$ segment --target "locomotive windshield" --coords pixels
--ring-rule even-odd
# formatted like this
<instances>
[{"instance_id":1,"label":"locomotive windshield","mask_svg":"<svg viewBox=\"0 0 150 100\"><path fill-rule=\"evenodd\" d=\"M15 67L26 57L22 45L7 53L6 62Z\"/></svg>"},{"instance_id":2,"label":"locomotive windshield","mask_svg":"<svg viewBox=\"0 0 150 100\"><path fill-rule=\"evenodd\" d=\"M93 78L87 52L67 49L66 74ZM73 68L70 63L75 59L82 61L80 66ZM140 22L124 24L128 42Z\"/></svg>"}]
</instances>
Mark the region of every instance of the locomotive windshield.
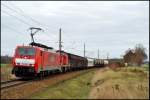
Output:
<instances>
[{"instance_id":1,"label":"locomotive windshield","mask_svg":"<svg viewBox=\"0 0 150 100\"><path fill-rule=\"evenodd\" d=\"M35 55L35 49L33 48L18 48L18 54L21 55Z\"/></svg>"}]
</instances>

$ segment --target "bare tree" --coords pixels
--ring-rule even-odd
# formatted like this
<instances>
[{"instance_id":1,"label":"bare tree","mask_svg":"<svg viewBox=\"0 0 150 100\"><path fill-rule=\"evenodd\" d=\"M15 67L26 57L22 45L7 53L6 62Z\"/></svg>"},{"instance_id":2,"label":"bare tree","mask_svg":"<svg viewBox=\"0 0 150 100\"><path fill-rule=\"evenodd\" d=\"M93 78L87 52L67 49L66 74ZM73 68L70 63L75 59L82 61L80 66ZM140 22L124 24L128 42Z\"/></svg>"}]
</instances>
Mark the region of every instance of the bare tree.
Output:
<instances>
[{"instance_id":1,"label":"bare tree","mask_svg":"<svg viewBox=\"0 0 150 100\"><path fill-rule=\"evenodd\" d=\"M141 65L143 61L147 59L146 48L143 48L145 47L141 44L137 44L135 47L135 51L136 57L135 56L136 61L139 66Z\"/></svg>"},{"instance_id":2,"label":"bare tree","mask_svg":"<svg viewBox=\"0 0 150 100\"><path fill-rule=\"evenodd\" d=\"M147 55L145 51L146 51L146 47L145 49L144 46L141 44L137 44L134 49L130 49L126 51L124 57L123 55L124 61L125 63L132 64L130 65L136 64L140 66L143 62L146 58L147 60Z\"/></svg>"}]
</instances>

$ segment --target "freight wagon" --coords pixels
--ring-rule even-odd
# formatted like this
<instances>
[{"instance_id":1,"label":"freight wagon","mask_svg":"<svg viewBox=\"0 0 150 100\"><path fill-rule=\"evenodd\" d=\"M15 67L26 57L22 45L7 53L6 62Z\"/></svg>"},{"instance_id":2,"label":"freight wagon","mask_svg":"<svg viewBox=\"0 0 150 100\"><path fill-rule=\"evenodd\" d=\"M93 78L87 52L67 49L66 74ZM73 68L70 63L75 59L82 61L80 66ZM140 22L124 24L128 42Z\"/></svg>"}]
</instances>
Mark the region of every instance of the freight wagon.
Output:
<instances>
[{"instance_id":1,"label":"freight wagon","mask_svg":"<svg viewBox=\"0 0 150 100\"><path fill-rule=\"evenodd\" d=\"M102 59L94 59L94 66L97 67L104 67L104 60Z\"/></svg>"}]
</instances>

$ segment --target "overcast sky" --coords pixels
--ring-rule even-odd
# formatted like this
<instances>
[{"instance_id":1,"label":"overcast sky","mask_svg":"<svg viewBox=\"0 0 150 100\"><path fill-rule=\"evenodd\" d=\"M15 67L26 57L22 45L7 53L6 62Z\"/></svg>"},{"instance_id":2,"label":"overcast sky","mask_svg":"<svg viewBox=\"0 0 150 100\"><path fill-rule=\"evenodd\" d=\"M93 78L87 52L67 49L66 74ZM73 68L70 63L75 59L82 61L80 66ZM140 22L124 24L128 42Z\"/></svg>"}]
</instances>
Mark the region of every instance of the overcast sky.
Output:
<instances>
[{"instance_id":1,"label":"overcast sky","mask_svg":"<svg viewBox=\"0 0 150 100\"><path fill-rule=\"evenodd\" d=\"M21 45L23 44L28 45L31 41L29 27L40 27L45 31L37 33L35 37L35 41L45 44L54 48L58 50L58 42L59 28L62 27L62 35L63 47L62 49L68 52L83 56L83 48L85 42L86 48L86 56L91 57L97 57L97 52L99 48L100 54L100 58L106 58L107 52L111 58L117 58L121 57L128 48L134 48L136 44L140 43L144 45L147 50L147 54L149 55L149 1L77 1L18 1L1 1L1 55L5 55L7 54L11 56L14 54L14 50L17 45Z\"/></svg>"}]
</instances>

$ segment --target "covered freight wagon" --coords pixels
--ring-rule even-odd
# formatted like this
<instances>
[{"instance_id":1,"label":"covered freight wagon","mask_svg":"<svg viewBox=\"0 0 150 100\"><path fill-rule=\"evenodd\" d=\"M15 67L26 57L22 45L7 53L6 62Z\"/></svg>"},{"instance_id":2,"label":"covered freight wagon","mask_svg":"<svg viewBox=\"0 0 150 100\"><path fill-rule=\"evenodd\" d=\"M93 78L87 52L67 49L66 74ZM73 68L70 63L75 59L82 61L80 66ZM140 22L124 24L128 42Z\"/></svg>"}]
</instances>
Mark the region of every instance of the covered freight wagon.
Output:
<instances>
[{"instance_id":1,"label":"covered freight wagon","mask_svg":"<svg viewBox=\"0 0 150 100\"><path fill-rule=\"evenodd\" d=\"M87 58L76 55L62 51L61 50L61 54L63 54L67 55L67 60L68 58L67 62L66 66L67 65L68 68L69 66L69 69L83 69L87 67L88 62Z\"/></svg>"}]
</instances>

